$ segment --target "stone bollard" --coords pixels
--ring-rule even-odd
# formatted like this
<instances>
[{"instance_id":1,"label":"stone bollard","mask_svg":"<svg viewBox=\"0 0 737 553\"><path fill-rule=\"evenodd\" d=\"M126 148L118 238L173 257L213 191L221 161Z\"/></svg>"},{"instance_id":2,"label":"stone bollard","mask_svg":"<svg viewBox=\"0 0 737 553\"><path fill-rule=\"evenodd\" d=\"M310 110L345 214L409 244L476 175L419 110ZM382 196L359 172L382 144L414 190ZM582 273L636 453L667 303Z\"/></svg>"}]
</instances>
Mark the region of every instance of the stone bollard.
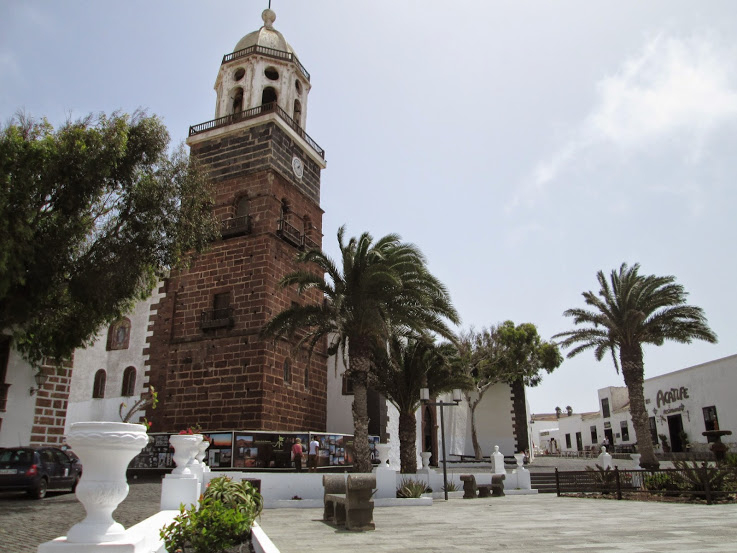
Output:
<instances>
[{"instance_id":1,"label":"stone bollard","mask_svg":"<svg viewBox=\"0 0 737 553\"><path fill-rule=\"evenodd\" d=\"M463 499L471 499L477 497L477 486L476 481L474 475L461 475L460 479L463 483L464 492Z\"/></svg>"},{"instance_id":2,"label":"stone bollard","mask_svg":"<svg viewBox=\"0 0 737 553\"><path fill-rule=\"evenodd\" d=\"M611 468L613 467L612 462L612 456L607 453L606 447L602 446L601 449L601 453L598 457L598 464L604 469Z\"/></svg>"},{"instance_id":3,"label":"stone bollard","mask_svg":"<svg viewBox=\"0 0 737 553\"><path fill-rule=\"evenodd\" d=\"M83 505L87 514L86 519L70 528L65 542L81 544L106 543L119 540L125 535L125 528L114 520L111 515L128 494L129 488L126 479L126 470L129 463L148 443L146 428L140 424L108 422L82 422L73 424L66 440L82 462L84 469L81 479L76 489L76 496Z\"/></svg>"},{"instance_id":4,"label":"stone bollard","mask_svg":"<svg viewBox=\"0 0 737 553\"><path fill-rule=\"evenodd\" d=\"M173 458L177 467L163 479L162 486L160 510L178 510L181 504L188 506L192 504L197 504L202 486L196 474L192 471L190 463L195 457L199 450L198 444L203 440L201 435L181 434L170 436L170 443L174 449Z\"/></svg>"},{"instance_id":5,"label":"stone bollard","mask_svg":"<svg viewBox=\"0 0 737 553\"><path fill-rule=\"evenodd\" d=\"M499 450L499 446L494 446L494 452L491 457L492 459L492 470L493 474L507 474L504 466L504 458L503 454Z\"/></svg>"}]
</instances>

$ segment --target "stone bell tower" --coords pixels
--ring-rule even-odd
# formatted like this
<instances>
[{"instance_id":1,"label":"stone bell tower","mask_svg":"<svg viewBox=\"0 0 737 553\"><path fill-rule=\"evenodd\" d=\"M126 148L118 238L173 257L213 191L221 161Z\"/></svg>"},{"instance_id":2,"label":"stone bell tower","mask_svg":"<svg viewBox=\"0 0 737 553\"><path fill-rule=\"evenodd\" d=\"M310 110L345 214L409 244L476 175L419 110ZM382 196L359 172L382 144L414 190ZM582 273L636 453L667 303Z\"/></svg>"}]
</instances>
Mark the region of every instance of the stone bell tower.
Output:
<instances>
[{"instance_id":1,"label":"stone bell tower","mask_svg":"<svg viewBox=\"0 0 737 553\"><path fill-rule=\"evenodd\" d=\"M278 282L287 273L305 267L295 262L300 250L322 247L322 211L320 207L320 171L326 167L324 152L305 131L310 75L282 34L273 27L276 15L270 8L262 13L263 27L244 36L222 60L214 87L217 94L214 120L191 126L188 141L192 156L204 164L215 186L215 213L221 222L221 238L212 243L209 250L195 259L187 269L173 272L163 285L164 298L154 309L150 342L149 381L159 393L159 407L146 413L154 431L178 431L198 423L205 431L241 429L254 430L326 430L327 362L325 343L318 347L311 357L288 342L259 337L260 330L271 317L296 302L321 302L319 292L299 297L294 289L279 289Z\"/></svg>"}]
</instances>

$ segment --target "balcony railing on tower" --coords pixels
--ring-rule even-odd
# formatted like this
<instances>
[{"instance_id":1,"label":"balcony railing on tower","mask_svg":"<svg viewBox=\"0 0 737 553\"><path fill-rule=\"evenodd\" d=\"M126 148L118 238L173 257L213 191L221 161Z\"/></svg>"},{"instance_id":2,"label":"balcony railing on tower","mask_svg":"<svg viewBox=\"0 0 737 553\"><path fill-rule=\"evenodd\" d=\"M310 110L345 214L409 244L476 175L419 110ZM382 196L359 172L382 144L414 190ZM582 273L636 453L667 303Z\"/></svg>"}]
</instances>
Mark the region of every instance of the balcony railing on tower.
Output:
<instances>
[{"instance_id":1,"label":"balcony railing on tower","mask_svg":"<svg viewBox=\"0 0 737 553\"><path fill-rule=\"evenodd\" d=\"M225 308L205 310L201 312L201 330L208 330L220 328L232 328L234 324L234 319L233 315L234 311L232 307Z\"/></svg>"},{"instance_id":2,"label":"balcony railing on tower","mask_svg":"<svg viewBox=\"0 0 737 553\"><path fill-rule=\"evenodd\" d=\"M310 74L293 53L283 51L258 45L256 45L243 49L224 55L221 65L229 62L238 59L252 55L261 55L272 58L294 62L307 80L310 81Z\"/></svg>"},{"instance_id":3,"label":"balcony railing on tower","mask_svg":"<svg viewBox=\"0 0 737 553\"><path fill-rule=\"evenodd\" d=\"M268 113L275 113L285 122L301 137L310 145L321 158L325 159L325 152L300 126L295 120L291 117L275 102L271 102L260 106L222 117L196 125L190 126L189 133L189 137L211 130L231 125L243 121L256 118Z\"/></svg>"},{"instance_id":4,"label":"balcony railing on tower","mask_svg":"<svg viewBox=\"0 0 737 553\"><path fill-rule=\"evenodd\" d=\"M287 242L297 247L301 247L303 242L302 234L299 230L284 219L279 219L277 226L277 234Z\"/></svg>"},{"instance_id":5,"label":"balcony railing on tower","mask_svg":"<svg viewBox=\"0 0 737 553\"><path fill-rule=\"evenodd\" d=\"M243 215L245 216L235 217L222 221L221 228L221 238L228 238L248 234L251 232L251 219L249 215Z\"/></svg>"}]
</instances>

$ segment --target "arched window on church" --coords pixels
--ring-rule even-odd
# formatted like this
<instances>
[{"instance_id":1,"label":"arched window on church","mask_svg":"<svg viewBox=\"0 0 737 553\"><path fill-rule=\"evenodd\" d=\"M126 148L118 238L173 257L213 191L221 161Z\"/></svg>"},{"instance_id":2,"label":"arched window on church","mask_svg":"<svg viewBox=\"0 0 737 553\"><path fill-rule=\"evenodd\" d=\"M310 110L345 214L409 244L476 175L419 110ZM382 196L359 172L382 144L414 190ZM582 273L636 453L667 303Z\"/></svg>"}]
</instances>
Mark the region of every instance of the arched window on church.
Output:
<instances>
[{"instance_id":1,"label":"arched window on church","mask_svg":"<svg viewBox=\"0 0 737 553\"><path fill-rule=\"evenodd\" d=\"M284 383L287 384L291 384L291 361L288 357L284 360L283 367L283 373Z\"/></svg>"},{"instance_id":2,"label":"arched window on church","mask_svg":"<svg viewBox=\"0 0 737 553\"><path fill-rule=\"evenodd\" d=\"M123 376L121 396L133 396L135 392L136 374L136 370L134 366L130 366L125 369Z\"/></svg>"},{"instance_id":3,"label":"arched window on church","mask_svg":"<svg viewBox=\"0 0 737 553\"><path fill-rule=\"evenodd\" d=\"M106 370L101 369L96 372L94 379L92 398L105 398L106 374Z\"/></svg>"},{"instance_id":4,"label":"arched window on church","mask_svg":"<svg viewBox=\"0 0 737 553\"><path fill-rule=\"evenodd\" d=\"M263 89L262 95L262 99L261 103L264 105L277 102L277 95L275 87L268 86Z\"/></svg>"},{"instance_id":5,"label":"arched window on church","mask_svg":"<svg viewBox=\"0 0 737 553\"><path fill-rule=\"evenodd\" d=\"M243 111L243 89L239 87L233 90L232 97L232 103L231 107L232 109L231 113L237 114Z\"/></svg>"},{"instance_id":6,"label":"arched window on church","mask_svg":"<svg viewBox=\"0 0 737 553\"><path fill-rule=\"evenodd\" d=\"M294 100L293 118L295 122L296 123L301 126L301 118L302 110L300 101L297 99Z\"/></svg>"},{"instance_id":7,"label":"arched window on church","mask_svg":"<svg viewBox=\"0 0 737 553\"><path fill-rule=\"evenodd\" d=\"M131 322L128 318L123 318L113 323L109 328L107 342L107 351L128 349L130 336Z\"/></svg>"}]
</instances>

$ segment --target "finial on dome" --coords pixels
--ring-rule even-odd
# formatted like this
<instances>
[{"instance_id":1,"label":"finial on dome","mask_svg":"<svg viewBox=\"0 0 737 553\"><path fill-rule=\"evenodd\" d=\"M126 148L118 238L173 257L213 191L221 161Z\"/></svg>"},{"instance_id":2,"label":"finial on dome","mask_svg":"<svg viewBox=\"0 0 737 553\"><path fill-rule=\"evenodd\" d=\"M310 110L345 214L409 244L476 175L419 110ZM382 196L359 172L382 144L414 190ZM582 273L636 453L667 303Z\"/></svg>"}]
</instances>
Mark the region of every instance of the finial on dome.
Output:
<instances>
[{"instance_id":1,"label":"finial on dome","mask_svg":"<svg viewBox=\"0 0 737 553\"><path fill-rule=\"evenodd\" d=\"M262 12L262 19L264 22L264 26L269 29L273 28L273 24L276 18L275 12L269 8Z\"/></svg>"}]
</instances>

